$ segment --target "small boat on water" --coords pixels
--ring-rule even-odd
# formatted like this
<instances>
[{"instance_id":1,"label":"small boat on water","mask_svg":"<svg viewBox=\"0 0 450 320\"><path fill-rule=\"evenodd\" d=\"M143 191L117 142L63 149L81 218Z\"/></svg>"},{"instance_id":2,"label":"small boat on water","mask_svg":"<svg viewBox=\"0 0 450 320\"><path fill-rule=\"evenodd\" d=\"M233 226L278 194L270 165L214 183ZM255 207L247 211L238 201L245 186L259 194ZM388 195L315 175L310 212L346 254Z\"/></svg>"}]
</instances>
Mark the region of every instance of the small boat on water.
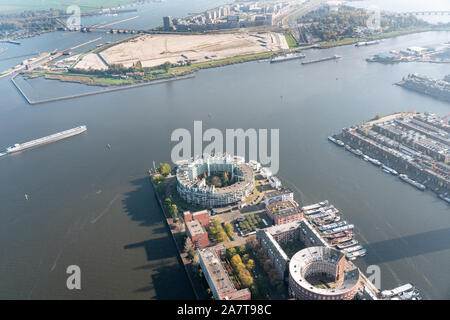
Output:
<instances>
[{"instance_id":1,"label":"small boat on water","mask_svg":"<svg viewBox=\"0 0 450 320\"><path fill-rule=\"evenodd\" d=\"M413 186L422 191L423 191L427 188L424 185L417 182L411 179L406 175L404 174L400 174L399 177L401 180Z\"/></svg>"},{"instance_id":2,"label":"small boat on water","mask_svg":"<svg viewBox=\"0 0 450 320\"><path fill-rule=\"evenodd\" d=\"M346 254L347 258L351 259L349 260L354 260L358 257L363 256L365 256L367 252L367 250L363 248L363 249L349 253Z\"/></svg>"},{"instance_id":3,"label":"small boat on water","mask_svg":"<svg viewBox=\"0 0 450 320\"><path fill-rule=\"evenodd\" d=\"M323 234L326 236L338 233L345 231L351 230L355 227L354 226L353 224L349 224L342 226L328 230L323 231Z\"/></svg>"},{"instance_id":4,"label":"small boat on water","mask_svg":"<svg viewBox=\"0 0 450 320\"><path fill-rule=\"evenodd\" d=\"M360 245L354 245L356 246L352 246L341 250L341 252L346 253L350 253L364 248Z\"/></svg>"},{"instance_id":5,"label":"small boat on water","mask_svg":"<svg viewBox=\"0 0 450 320\"><path fill-rule=\"evenodd\" d=\"M363 153L358 149L356 149L356 150L349 146L350 145L345 145L345 149L350 152L359 157L363 156Z\"/></svg>"},{"instance_id":6,"label":"small boat on water","mask_svg":"<svg viewBox=\"0 0 450 320\"><path fill-rule=\"evenodd\" d=\"M340 221L342 222L332 223L326 224L318 228L322 232L327 230L334 229L345 226L348 224L347 221Z\"/></svg>"},{"instance_id":7,"label":"small boat on water","mask_svg":"<svg viewBox=\"0 0 450 320\"><path fill-rule=\"evenodd\" d=\"M351 230L347 230L347 231L332 234L324 235L329 239L336 239L349 236L353 236L353 232Z\"/></svg>"},{"instance_id":8,"label":"small boat on water","mask_svg":"<svg viewBox=\"0 0 450 320\"><path fill-rule=\"evenodd\" d=\"M332 245L335 245L352 240L353 236L354 235L346 235L348 236L344 236L339 238L332 239L331 242Z\"/></svg>"},{"instance_id":9,"label":"small boat on water","mask_svg":"<svg viewBox=\"0 0 450 320\"><path fill-rule=\"evenodd\" d=\"M334 137L330 136L329 135L328 140L334 143L339 146L344 147L345 144L341 140L333 138Z\"/></svg>"},{"instance_id":10,"label":"small boat on water","mask_svg":"<svg viewBox=\"0 0 450 320\"><path fill-rule=\"evenodd\" d=\"M358 244L358 241L354 239L351 240L346 242L344 242L337 244L337 248L339 249L343 249L348 248L354 246Z\"/></svg>"},{"instance_id":11,"label":"small boat on water","mask_svg":"<svg viewBox=\"0 0 450 320\"><path fill-rule=\"evenodd\" d=\"M384 172L394 175L398 175L398 172L395 170L391 168L386 166L387 165L382 165L381 167Z\"/></svg>"}]
</instances>

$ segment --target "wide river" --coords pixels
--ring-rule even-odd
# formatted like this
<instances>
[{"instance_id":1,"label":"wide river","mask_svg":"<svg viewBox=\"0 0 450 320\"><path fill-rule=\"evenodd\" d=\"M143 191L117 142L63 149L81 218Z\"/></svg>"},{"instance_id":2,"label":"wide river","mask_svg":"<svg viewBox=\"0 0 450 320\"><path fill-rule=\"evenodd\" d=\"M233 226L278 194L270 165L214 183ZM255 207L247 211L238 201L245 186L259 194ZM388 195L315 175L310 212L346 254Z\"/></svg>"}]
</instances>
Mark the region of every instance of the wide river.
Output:
<instances>
[{"instance_id":1,"label":"wide river","mask_svg":"<svg viewBox=\"0 0 450 320\"><path fill-rule=\"evenodd\" d=\"M369 264L381 267L381 285L384 290L410 281L418 286L426 298L450 299L450 207L430 192L422 193L329 143L327 136L377 115L406 110L429 111L444 115L450 113L448 104L392 85L409 73L416 72L439 78L450 73L450 65L415 63L388 65L366 63L365 58L375 53L414 46L437 45L450 40L449 32L431 32L388 39L378 45L361 48L350 46L321 50L306 50L307 60L339 54L344 58L338 62L332 61L302 66L298 60L275 64L256 62L200 71L194 79L33 106L27 104L8 78L0 80L0 148L84 124L89 128L86 134L0 159L0 298L63 299L149 299L194 298L145 173L155 162L170 161L172 131L177 128L193 129L193 120L203 120L203 128L269 128L280 128L280 179L296 192L296 198L305 205L327 199L341 211L346 219L355 224L359 239L368 250L368 255L356 262L364 272ZM7 60L3 58L32 52L66 48L99 36L95 34L52 33L22 41L22 46L9 46L10 50L0 56L0 70L18 63L22 58ZM92 89L79 85L40 80L21 81L29 94L38 97L59 96ZM81 269L82 291L66 289L66 267L77 264ZM150 24L159 24L155 17Z\"/></svg>"}]
</instances>

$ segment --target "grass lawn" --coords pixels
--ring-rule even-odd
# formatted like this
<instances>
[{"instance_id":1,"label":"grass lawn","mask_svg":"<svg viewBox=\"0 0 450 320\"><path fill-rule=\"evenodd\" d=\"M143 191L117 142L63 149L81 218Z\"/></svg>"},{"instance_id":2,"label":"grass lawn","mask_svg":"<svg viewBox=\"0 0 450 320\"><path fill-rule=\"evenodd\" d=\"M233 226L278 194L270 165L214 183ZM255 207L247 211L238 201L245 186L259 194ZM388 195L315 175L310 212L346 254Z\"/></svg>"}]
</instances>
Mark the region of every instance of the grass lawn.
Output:
<instances>
[{"instance_id":1,"label":"grass lawn","mask_svg":"<svg viewBox=\"0 0 450 320\"><path fill-rule=\"evenodd\" d=\"M284 35L286 39L288 45L290 49L292 48L296 48L298 45L297 41L295 39L291 33L286 32Z\"/></svg>"}]
</instances>

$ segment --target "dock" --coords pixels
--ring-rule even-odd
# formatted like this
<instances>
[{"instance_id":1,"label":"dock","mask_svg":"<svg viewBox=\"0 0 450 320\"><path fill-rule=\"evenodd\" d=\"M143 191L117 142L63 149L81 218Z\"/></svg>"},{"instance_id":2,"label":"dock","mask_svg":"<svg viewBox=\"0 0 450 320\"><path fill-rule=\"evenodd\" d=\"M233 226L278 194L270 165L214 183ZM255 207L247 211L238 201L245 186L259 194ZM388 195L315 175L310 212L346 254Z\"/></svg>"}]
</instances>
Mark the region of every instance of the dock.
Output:
<instances>
[{"instance_id":1,"label":"dock","mask_svg":"<svg viewBox=\"0 0 450 320\"><path fill-rule=\"evenodd\" d=\"M306 61L304 61L300 64L304 65L316 63L327 61L333 60L337 60L342 58L342 56L334 55L334 56L318 59Z\"/></svg>"}]
</instances>

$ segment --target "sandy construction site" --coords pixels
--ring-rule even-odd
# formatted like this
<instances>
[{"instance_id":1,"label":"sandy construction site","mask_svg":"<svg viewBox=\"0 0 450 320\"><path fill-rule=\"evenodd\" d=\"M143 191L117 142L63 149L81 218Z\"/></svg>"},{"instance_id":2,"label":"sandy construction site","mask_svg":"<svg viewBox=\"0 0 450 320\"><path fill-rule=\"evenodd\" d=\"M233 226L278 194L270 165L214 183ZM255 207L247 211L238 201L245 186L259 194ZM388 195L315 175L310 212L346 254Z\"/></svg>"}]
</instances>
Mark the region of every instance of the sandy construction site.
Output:
<instances>
[{"instance_id":1,"label":"sandy construction site","mask_svg":"<svg viewBox=\"0 0 450 320\"><path fill-rule=\"evenodd\" d=\"M144 35L129 41L117 45L107 49L99 53L105 62L109 64L122 64L127 67L131 66L139 60L144 67L151 67L161 65L168 61L174 64L189 61L193 63L215 60L236 56L288 49L289 47L283 34L270 32L262 33L257 33L239 32L241 33L197 35L177 35L173 34L167 35L160 34L150 35ZM101 59L87 55L77 64L77 68L94 69L103 69L105 66Z\"/></svg>"}]
</instances>

